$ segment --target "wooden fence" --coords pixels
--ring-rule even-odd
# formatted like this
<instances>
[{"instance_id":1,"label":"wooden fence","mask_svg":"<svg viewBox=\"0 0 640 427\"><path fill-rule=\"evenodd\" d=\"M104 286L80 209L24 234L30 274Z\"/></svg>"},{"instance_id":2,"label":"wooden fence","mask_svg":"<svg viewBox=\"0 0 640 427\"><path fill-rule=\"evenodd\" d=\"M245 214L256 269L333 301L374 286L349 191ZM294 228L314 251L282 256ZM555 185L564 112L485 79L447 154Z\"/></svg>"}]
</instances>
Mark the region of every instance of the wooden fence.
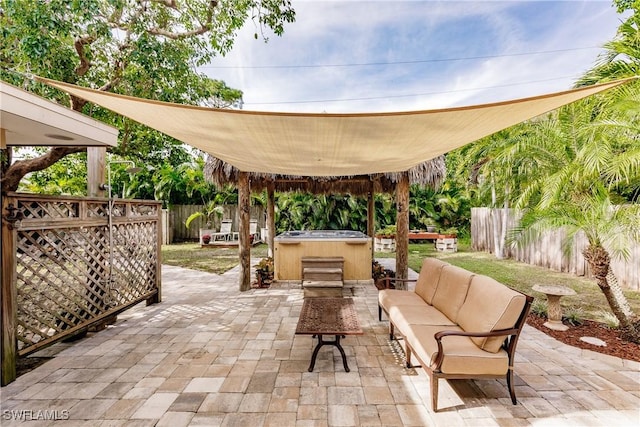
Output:
<instances>
[{"instance_id":1,"label":"wooden fence","mask_svg":"<svg viewBox=\"0 0 640 427\"><path fill-rule=\"evenodd\" d=\"M2 386L15 379L17 356L24 356L63 339L80 333L114 318L116 314L146 299L148 304L160 301L161 277L160 251L161 233L161 202L115 199L112 204L110 217L109 200L101 198L56 197L15 193L9 193L2 202Z\"/></svg>"},{"instance_id":2,"label":"wooden fence","mask_svg":"<svg viewBox=\"0 0 640 427\"><path fill-rule=\"evenodd\" d=\"M542 238L526 247L518 248L514 246L505 246L505 256L522 262L576 275L592 277L587 263L582 254L582 250L587 247L588 243L585 235L578 235L568 253L563 250L563 241L565 234L562 230L545 233ZM494 253L494 233L500 236L502 221L493 221L493 215L502 215L503 209L479 208L472 208L471 217L471 240L472 250L489 252ZM640 245L635 245L630 251L630 256L628 260L615 258L611 260L611 267L623 289L640 291ZM516 211L509 209L507 224L507 231L517 225ZM498 227L493 227L495 222Z\"/></svg>"},{"instance_id":3,"label":"wooden fence","mask_svg":"<svg viewBox=\"0 0 640 427\"><path fill-rule=\"evenodd\" d=\"M187 230L185 223L187 218L194 213L202 211L203 205L174 205L169 209L163 210L164 237L163 244L168 244L176 242L193 241L199 241L199 228L206 228L204 218L200 217L193 221ZM232 230L237 231L239 220L237 205L222 205L224 212L220 218L216 218L211 228L219 230L221 219L232 219ZM261 206L251 206L250 211L250 218L258 221L258 228L266 228L265 208Z\"/></svg>"}]
</instances>

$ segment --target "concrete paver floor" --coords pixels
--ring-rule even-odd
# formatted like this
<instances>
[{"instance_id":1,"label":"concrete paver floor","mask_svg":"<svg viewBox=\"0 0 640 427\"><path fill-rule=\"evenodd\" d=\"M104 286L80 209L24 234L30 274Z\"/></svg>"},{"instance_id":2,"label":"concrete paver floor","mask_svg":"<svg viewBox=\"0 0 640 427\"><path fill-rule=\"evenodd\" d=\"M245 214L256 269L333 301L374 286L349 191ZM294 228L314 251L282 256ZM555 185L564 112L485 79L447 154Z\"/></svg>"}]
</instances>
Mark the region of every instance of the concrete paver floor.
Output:
<instances>
[{"instance_id":1,"label":"concrete paver floor","mask_svg":"<svg viewBox=\"0 0 640 427\"><path fill-rule=\"evenodd\" d=\"M339 352L330 346L322 347L313 373L306 372L314 344L311 337L293 335L303 300L300 285L283 283L268 289L255 289L242 293L237 290L238 268L221 276L163 265L162 303L147 307L143 303L118 316L118 321L107 329L64 347L54 358L1 389L2 426L22 425L109 426L350 426L356 425L387 426L640 426L640 364L566 346L527 325L518 344L515 370L518 405L512 405L503 381L440 381L439 413L430 411L429 379L422 369L404 369L400 345L388 341L387 321L377 321L377 290L370 284L357 284L344 290L355 300L364 334L342 340L351 372L344 372Z\"/></svg>"}]
</instances>

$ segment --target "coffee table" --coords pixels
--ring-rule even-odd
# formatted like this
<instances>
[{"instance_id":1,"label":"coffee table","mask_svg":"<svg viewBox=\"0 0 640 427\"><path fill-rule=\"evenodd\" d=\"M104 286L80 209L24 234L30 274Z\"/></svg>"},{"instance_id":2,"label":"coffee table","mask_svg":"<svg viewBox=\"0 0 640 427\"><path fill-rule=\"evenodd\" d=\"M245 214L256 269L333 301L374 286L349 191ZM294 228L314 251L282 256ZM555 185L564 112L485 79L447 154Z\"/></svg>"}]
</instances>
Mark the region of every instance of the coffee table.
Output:
<instances>
[{"instance_id":1,"label":"coffee table","mask_svg":"<svg viewBox=\"0 0 640 427\"><path fill-rule=\"evenodd\" d=\"M325 345L332 345L338 348L341 354L345 371L349 372L345 353L339 340L347 335L363 335L360 325L354 303L352 298L333 297L329 298L321 297L305 298L295 333L299 335L311 335L318 338L318 342L313 352L308 372L313 371L318 353L321 347ZM323 335L335 335L335 340L324 340Z\"/></svg>"}]
</instances>

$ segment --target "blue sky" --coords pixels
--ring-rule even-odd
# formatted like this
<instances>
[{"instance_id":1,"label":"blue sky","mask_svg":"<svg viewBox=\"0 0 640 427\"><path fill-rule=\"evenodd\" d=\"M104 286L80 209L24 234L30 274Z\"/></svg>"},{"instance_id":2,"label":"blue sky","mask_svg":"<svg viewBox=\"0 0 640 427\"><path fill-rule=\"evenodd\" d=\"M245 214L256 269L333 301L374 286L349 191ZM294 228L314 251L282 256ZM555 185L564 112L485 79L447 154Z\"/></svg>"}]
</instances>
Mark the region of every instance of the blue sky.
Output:
<instances>
[{"instance_id":1,"label":"blue sky","mask_svg":"<svg viewBox=\"0 0 640 427\"><path fill-rule=\"evenodd\" d=\"M232 51L201 70L211 77L224 80L229 86L244 90L244 110L336 113L402 111L463 106L538 95L570 88L578 77L595 63L602 45L614 37L623 17L617 14L610 1L293 1L297 16L295 23L287 25L283 37L268 34L269 43L254 39L255 25L251 22L240 32Z\"/></svg>"}]
</instances>

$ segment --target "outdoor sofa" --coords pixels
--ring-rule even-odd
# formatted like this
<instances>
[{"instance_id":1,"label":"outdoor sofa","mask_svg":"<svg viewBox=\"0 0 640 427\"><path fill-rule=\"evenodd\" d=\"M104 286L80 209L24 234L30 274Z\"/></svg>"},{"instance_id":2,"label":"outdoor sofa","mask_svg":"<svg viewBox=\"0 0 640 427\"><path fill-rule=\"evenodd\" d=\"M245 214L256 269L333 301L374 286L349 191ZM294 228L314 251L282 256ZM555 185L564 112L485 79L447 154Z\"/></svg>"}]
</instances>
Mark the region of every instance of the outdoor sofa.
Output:
<instances>
[{"instance_id":1,"label":"outdoor sofa","mask_svg":"<svg viewBox=\"0 0 640 427\"><path fill-rule=\"evenodd\" d=\"M379 319L382 320L382 311L388 316L390 339L394 339L396 333L404 339L407 367L412 367L411 358L415 357L431 378L431 409L437 412L438 388L438 379L488 379L505 378L513 404L516 404L513 376L514 355L519 335L526 320L533 298L511 289L489 277L476 274L433 258L425 258L419 276L415 283L415 291L410 290L390 289L391 282L398 284L412 280L384 279L385 287L379 291Z\"/></svg>"}]
</instances>

